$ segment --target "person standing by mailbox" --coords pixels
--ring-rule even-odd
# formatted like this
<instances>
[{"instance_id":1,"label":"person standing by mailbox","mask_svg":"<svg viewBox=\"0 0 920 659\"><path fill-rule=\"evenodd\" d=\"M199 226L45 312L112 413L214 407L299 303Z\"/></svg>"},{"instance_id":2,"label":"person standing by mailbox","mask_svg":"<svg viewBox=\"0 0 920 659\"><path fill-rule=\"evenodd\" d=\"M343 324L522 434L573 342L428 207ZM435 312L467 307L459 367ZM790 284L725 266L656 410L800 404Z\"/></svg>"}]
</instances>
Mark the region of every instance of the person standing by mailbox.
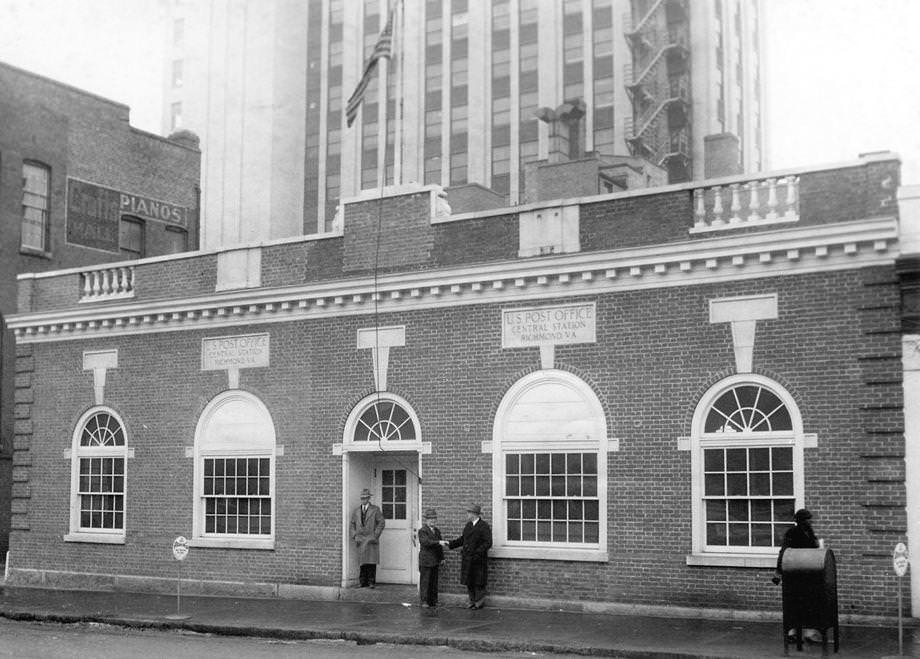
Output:
<instances>
[{"instance_id":1,"label":"person standing by mailbox","mask_svg":"<svg viewBox=\"0 0 920 659\"><path fill-rule=\"evenodd\" d=\"M777 560L777 564L772 582L777 585L781 584L782 576L782 562L785 551L790 548L818 548L823 545L817 538L811 525L812 515L809 510L803 508L796 511L793 516L794 526L786 531ZM807 641L820 642L822 637L816 629L803 629L803 635ZM794 634L794 630L790 629L790 635Z\"/></svg>"},{"instance_id":2,"label":"person standing by mailbox","mask_svg":"<svg viewBox=\"0 0 920 659\"><path fill-rule=\"evenodd\" d=\"M795 525L786 532L778 556L776 569L772 580L774 584L779 584L782 577L782 561L783 555L787 548L818 548L820 544L811 525L812 514L806 509L802 508L795 512L793 519Z\"/></svg>"},{"instance_id":3,"label":"person standing by mailbox","mask_svg":"<svg viewBox=\"0 0 920 659\"><path fill-rule=\"evenodd\" d=\"M420 574L419 589L422 608L436 607L438 598L438 582L439 566L444 560L441 531L436 527L437 519L437 513L432 507L425 511L422 521L422 527L418 530L419 550L419 568Z\"/></svg>"},{"instance_id":4,"label":"person standing by mailbox","mask_svg":"<svg viewBox=\"0 0 920 659\"><path fill-rule=\"evenodd\" d=\"M460 582L467 586L469 598L467 608L476 609L483 609L487 582L487 553L492 544L491 528L481 517L481 507L477 504L473 504L467 507L468 520L460 536L450 541L442 541L442 544L450 549L461 547L461 569Z\"/></svg>"},{"instance_id":5,"label":"person standing by mailbox","mask_svg":"<svg viewBox=\"0 0 920 659\"><path fill-rule=\"evenodd\" d=\"M376 567L379 560L379 538L385 527L385 520L380 508L370 503L371 493L366 487L360 494L361 504L353 512L350 525L352 538L356 545L358 553L358 562L360 566L359 577L360 588L366 587L375 588L376 576Z\"/></svg>"}]
</instances>

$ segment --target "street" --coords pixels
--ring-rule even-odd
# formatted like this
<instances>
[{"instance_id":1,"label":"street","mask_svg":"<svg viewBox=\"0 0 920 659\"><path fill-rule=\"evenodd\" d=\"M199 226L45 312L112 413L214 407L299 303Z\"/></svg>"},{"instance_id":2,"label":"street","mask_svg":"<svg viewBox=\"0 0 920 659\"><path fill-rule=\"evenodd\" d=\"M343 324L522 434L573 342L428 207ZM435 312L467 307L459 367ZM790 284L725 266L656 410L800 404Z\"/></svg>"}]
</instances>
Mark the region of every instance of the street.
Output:
<instances>
[{"instance_id":1,"label":"street","mask_svg":"<svg viewBox=\"0 0 920 659\"><path fill-rule=\"evenodd\" d=\"M533 653L477 653L436 646L358 645L352 642L324 640L286 640L263 638L222 636L170 630L137 630L96 623L67 624L23 622L0 619L0 658L33 659L111 659L155 657L169 657L173 659L230 659L236 657L250 659L373 657L377 659L449 659L461 657L517 658L547 656ZM553 657L571 657L554 653Z\"/></svg>"}]
</instances>

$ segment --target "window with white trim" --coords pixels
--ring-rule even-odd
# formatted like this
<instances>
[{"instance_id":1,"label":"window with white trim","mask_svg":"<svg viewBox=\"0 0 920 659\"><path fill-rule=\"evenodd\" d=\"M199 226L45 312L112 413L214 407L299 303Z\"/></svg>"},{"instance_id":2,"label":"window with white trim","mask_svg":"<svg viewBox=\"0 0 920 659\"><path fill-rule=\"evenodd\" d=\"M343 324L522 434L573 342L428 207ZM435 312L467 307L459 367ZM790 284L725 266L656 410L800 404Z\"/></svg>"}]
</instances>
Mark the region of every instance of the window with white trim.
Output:
<instances>
[{"instance_id":1,"label":"window with white trim","mask_svg":"<svg viewBox=\"0 0 920 659\"><path fill-rule=\"evenodd\" d=\"M765 377L747 374L727 378L713 387L702 397L695 414L691 439L694 509L694 553L768 555L774 557L790 524L794 510L802 505L804 484L803 467L803 448L804 438L799 412L791 396L780 385Z\"/></svg>"},{"instance_id":2,"label":"window with white trim","mask_svg":"<svg viewBox=\"0 0 920 659\"><path fill-rule=\"evenodd\" d=\"M107 408L96 407L85 413L76 425L71 453L72 464L70 530L67 540L108 542L123 542L125 533L125 505L127 444L124 424L115 412Z\"/></svg>"},{"instance_id":3,"label":"window with white trim","mask_svg":"<svg viewBox=\"0 0 920 659\"><path fill-rule=\"evenodd\" d=\"M397 403L389 400L378 400L369 405L358 419L352 440L356 442L369 441L373 442L384 441L412 441L416 440L415 426L409 413Z\"/></svg>"},{"instance_id":4,"label":"window with white trim","mask_svg":"<svg viewBox=\"0 0 920 659\"><path fill-rule=\"evenodd\" d=\"M192 543L198 546L207 546L270 549L274 547L275 493L275 462L276 442L274 425L270 414L260 399L244 391L234 390L217 395L206 407L199 420L195 438L195 490Z\"/></svg>"},{"instance_id":5,"label":"window with white trim","mask_svg":"<svg viewBox=\"0 0 920 659\"><path fill-rule=\"evenodd\" d=\"M607 522L606 471L608 446L605 414L596 395L587 383L567 371L548 369L527 375L509 389L498 408L493 431L493 521L495 528L491 555L566 560L607 560L606 531Z\"/></svg>"}]
</instances>

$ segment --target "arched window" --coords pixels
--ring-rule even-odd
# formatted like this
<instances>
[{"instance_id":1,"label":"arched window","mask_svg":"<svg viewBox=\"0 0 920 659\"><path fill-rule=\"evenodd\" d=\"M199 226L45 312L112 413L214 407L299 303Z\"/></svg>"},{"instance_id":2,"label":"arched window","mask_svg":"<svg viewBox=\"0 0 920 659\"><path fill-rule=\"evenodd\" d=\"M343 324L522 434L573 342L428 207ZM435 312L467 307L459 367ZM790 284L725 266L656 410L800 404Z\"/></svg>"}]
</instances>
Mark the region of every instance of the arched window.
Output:
<instances>
[{"instance_id":1,"label":"arched window","mask_svg":"<svg viewBox=\"0 0 920 659\"><path fill-rule=\"evenodd\" d=\"M275 495L275 429L270 413L258 398L244 391L234 390L221 393L209 403L199 419L195 439L195 490L192 545L204 546L270 549L274 547Z\"/></svg>"},{"instance_id":2,"label":"arched window","mask_svg":"<svg viewBox=\"0 0 920 659\"><path fill-rule=\"evenodd\" d=\"M737 555L762 556L764 566L773 561L796 508L803 502L803 431L799 413L793 399L781 386L765 377L747 374L731 377L713 386L702 398L695 413L691 438L694 555Z\"/></svg>"},{"instance_id":3,"label":"arched window","mask_svg":"<svg viewBox=\"0 0 920 659\"><path fill-rule=\"evenodd\" d=\"M345 425L344 445L348 451L375 451L386 445L399 449L418 450L422 445L418 417L407 401L398 395L388 392L379 392L367 396L354 407Z\"/></svg>"},{"instance_id":4,"label":"arched window","mask_svg":"<svg viewBox=\"0 0 920 659\"><path fill-rule=\"evenodd\" d=\"M128 454L125 428L121 420L115 412L108 408L96 407L86 412L77 423L73 437L71 456L72 467L71 488L70 532L64 539L71 541L104 542L115 543L125 542L125 524L126 460Z\"/></svg>"},{"instance_id":5,"label":"arched window","mask_svg":"<svg viewBox=\"0 0 920 659\"><path fill-rule=\"evenodd\" d=\"M355 427L353 441L412 441L416 439L415 427L409 414L404 408L392 401L375 401L361 414Z\"/></svg>"},{"instance_id":6,"label":"arched window","mask_svg":"<svg viewBox=\"0 0 920 659\"><path fill-rule=\"evenodd\" d=\"M493 520L495 528L492 556L543 558L558 560L607 560L607 427L602 405L589 385L573 374L558 370L543 370L525 376L509 389L498 408L493 429Z\"/></svg>"}]
</instances>

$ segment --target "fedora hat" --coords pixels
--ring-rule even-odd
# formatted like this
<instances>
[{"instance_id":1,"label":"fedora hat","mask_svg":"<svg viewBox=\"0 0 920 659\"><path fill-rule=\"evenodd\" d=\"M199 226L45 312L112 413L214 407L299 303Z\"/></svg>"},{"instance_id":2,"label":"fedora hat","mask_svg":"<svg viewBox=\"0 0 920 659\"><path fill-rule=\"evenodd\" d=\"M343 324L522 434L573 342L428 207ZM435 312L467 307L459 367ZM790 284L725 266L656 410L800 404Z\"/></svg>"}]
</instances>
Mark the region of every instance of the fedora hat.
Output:
<instances>
[{"instance_id":1,"label":"fedora hat","mask_svg":"<svg viewBox=\"0 0 920 659\"><path fill-rule=\"evenodd\" d=\"M429 508L424 511L424 517L427 519L432 519L437 518L437 514L435 509L433 508Z\"/></svg>"},{"instance_id":2,"label":"fedora hat","mask_svg":"<svg viewBox=\"0 0 920 659\"><path fill-rule=\"evenodd\" d=\"M361 491L360 496L362 498L366 497L370 498L371 497L371 493L369 489L365 488Z\"/></svg>"},{"instance_id":3,"label":"fedora hat","mask_svg":"<svg viewBox=\"0 0 920 659\"><path fill-rule=\"evenodd\" d=\"M481 506L477 504L471 504L467 506L466 511L477 515L481 515Z\"/></svg>"}]
</instances>

